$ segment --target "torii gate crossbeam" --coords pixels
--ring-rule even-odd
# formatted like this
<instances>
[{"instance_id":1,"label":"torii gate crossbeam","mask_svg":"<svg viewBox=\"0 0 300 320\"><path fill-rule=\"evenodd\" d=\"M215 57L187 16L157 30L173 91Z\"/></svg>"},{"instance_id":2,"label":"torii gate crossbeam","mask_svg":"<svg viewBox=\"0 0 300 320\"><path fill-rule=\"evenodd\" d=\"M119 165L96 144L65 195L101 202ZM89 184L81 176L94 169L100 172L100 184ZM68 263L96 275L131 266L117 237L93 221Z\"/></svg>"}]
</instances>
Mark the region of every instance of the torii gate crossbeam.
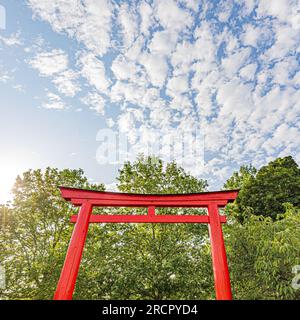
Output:
<instances>
[{"instance_id":1,"label":"torii gate crossbeam","mask_svg":"<svg viewBox=\"0 0 300 320\"><path fill-rule=\"evenodd\" d=\"M78 214L71 217L71 222L76 223L74 228L64 263L54 296L54 300L71 300L73 295L83 250L88 230L89 223L207 223L209 227L209 231L216 296L217 300L231 300L232 298L229 274L225 248L221 224L226 222L226 217L219 214L219 208L224 207L227 203L235 200L238 194L238 190L210 192L206 192L194 194L176 194L156 195L134 194L111 192L104 192L70 188L60 187L62 197L76 206L80 206L80 210ZM148 207L148 215L109 215L105 214L97 215L92 214L93 207ZM174 207L207 208L209 215L155 215L155 207Z\"/></svg>"}]
</instances>

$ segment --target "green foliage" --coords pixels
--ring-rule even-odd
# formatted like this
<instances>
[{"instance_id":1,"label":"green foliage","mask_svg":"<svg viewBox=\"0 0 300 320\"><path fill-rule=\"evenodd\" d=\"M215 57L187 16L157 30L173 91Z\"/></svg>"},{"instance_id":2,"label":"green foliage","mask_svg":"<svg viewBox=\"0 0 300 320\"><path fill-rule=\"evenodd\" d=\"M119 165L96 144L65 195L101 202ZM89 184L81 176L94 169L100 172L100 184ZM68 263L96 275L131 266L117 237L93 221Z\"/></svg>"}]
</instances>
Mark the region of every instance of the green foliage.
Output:
<instances>
[{"instance_id":1,"label":"green foliage","mask_svg":"<svg viewBox=\"0 0 300 320\"><path fill-rule=\"evenodd\" d=\"M180 224L102 224L90 226L75 292L74 299L214 299L214 290L208 233L206 225ZM234 299L299 299L300 290L294 290L291 285L294 275L292 271L293 266L300 265L300 242L299 181L299 168L290 156L272 162L258 171L251 166L242 167L224 184L226 189L241 188L238 202L227 206L228 223L223 227L234 295ZM68 218L78 210L62 199L57 186L61 185L89 189L104 190L104 185L90 185L82 170L60 170L47 168L44 173L40 170L30 170L16 180L12 207L0 206L0 262L5 266L7 284L6 289L0 291L1 299L52 299L73 228ZM208 182L189 175L174 162L164 165L159 158L140 156L134 163L126 162L119 172L118 187L121 192L158 194L177 193L195 193L205 191ZM99 213L146 214L145 210L140 208L98 208ZM204 214L200 209L166 208L157 210L157 214Z\"/></svg>"},{"instance_id":2,"label":"green foliage","mask_svg":"<svg viewBox=\"0 0 300 320\"><path fill-rule=\"evenodd\" d=\"M11 208L6 205L0 205L0 228L1 232L6 232L8 228L10 228L11 227L13 222L12 217L13 212L12 212Z\"/></svg>"},{"instance_id":3,"label":"green foliage","mask_svg":"<svg viewBox=\"0 0 300 320\"><path fill-rule=\"evenodd\" d=\"M156 157L144 157L142 154L134 163L126 162L123 167L119 172L119 177L117 177L118 182L118 189L123 192L156 194L177 193L192 193L204 191L208 186L207 181L196 178L188 174L174 162L169 163L164 167L162 160Z\"/></svg>"},{"instance_id":4,"label":"green foliage","mask_svg":"<svg viewBox=\"0 0 300 320\"><path fill-rule=\"evenodd\" d=\"M231 209L226 210L229 216L229 222L224 228L224 232L226 236L226 245L234 297L238 299L300 299L300 290L294 290L291 285L292 280L295 275L291 272L293 267L300 264L300 210L286 203L286 210L279 220L274 221L269 217L250 215L246 221L242 224L237 221Z\"/></svg>"},{"instance_id":5,"label":"green foliage","mask_svg":"<svg viewBox=\"0 0 300 320\"><path fill-rule=\"evenodd\" d=\"M243 215L250 212L256 215L268 216L276 219L277 215L284 213L284 203L290 203L296 206L300 206L300 169L291 156L279 158L271 162L257 171L252 167L241 167L239 174L236 171L231 178L224 185L225 189L240 187L241 189L236 202L240 216L241 222L244 218Z\"/></svg>"},{"instance_id":6,"label":"green foliage","mask_svg":"<svg viewBox=\"0 0 300 320\"><path fill-rule=\"evenodd\" d=\"M232 176L227 180L223 187L225 190L242 189L245 184L252 178L254 178L257 172L257 169L251 165L245 165L240 167L239 171L234 172Z\"/></svg>"},{"instance_id":7,"label":"green foliage","mask_svg":"<svg viewBox=\"0 0 300 320\"><path fill-rule=\"evenodd\" d=\"M1 298L18 299L51 299L55 288L64 259L72 228L68 218L77 211L68 203L61 198L58 186L62 185L67 186L98 189L103 191L103 186L90 185L84 176L82 170L61 170L47 168L44 173L40 170L31 170L24 173L22 177L17 177L13 192L14 196L13 205L9 210L9 224L2 225L3 230L0 236L0 259L6 270L6 289L0 292Z\"/></svg>"},{"instance_id":8,"label":"green foliage","mask_svg":"<svg viewBox=\"0 0 300 320\"><path fill-rule=\"evenodd\" d=\"M89 241L86 250L82 267L76 288L75 299L190 299L209 298L213 297L213 286L209 247L198 240L184 229L179 230L174 226L165 225L160 227L137 225L107 225L99 228L93 244ZM91 257L89 264L85 261Z\"/></svg>"},{"instance_id":9,"label":"green foliage","mask_svg":"<svg viewBox=\"0 0 300 320\"><path fill-rule=\"evenodd\" d=\"M207 230L206 226L139 224L127 224L123 225L114 225L94 226L90 231L87 243L85 259L89 259L89 263L84 264L87 268L83 266L76 291L75 298L118 299L198 299L213 298L213 284ZM125 163L119 173L118 182L118 187L122 192L137 193L178 193L201 192L207 185L206 181L197 179L187 174L173 162L164 166L161 160L157 158L140 156L134 163ZM185 214L185 210L166 209L159 210L159 214L171 213ZM118 208L115 212L132 214L134 209L126 209ZM134 213L145 214L145 210L135 209ZM199 214L199 210L195 210L194 214ZM95 235L90 237L90 233Z\"/></svg>"}]
</instances>

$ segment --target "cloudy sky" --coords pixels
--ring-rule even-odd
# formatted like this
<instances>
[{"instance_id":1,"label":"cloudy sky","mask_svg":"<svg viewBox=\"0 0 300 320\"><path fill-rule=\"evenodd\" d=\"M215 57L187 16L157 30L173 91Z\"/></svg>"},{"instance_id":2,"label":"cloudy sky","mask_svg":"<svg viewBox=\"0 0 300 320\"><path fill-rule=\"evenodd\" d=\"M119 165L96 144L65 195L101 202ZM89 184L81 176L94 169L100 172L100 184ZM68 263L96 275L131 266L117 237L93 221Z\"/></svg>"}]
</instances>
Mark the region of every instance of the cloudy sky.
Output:
<instances>
[{"instance_id":1,"label":"cloudy sky","mask_svg":"<svg viewBox=\"0 0 300 320\"><path fill-rule=\"evenodd\" d=\"M151 1L61 0L0 0L0 93L1 97L0 116L1 121L0 132L0 201L8 200L8 192L16 175L29 168L44 168L48 166L75 168L83 168L91 181L105 182L111 188L118 169L118 158L105 163L106 154L101 141L104 132L116 132L119 142L128 139L129 156L137 152L144 152L149 141L159 141L158 155L167 160L185 158L184 167L193 174L208 179L211 190L221 188L224 181L231 173L242 165L251 163L258 167L277 157L291 155L300 163L300 145L299 141L300 121L300 0L267 0L219 1L197 0L175 1L171 0ZM195 145L201 150L187 150L182 153L164 147L170 139L175 143L190 132L200 132L201 142ZM116 148L114 140L108 140L112 149ZM118 143L120 149L124 148L124 143Z\"/></svg>"}]
</instances>

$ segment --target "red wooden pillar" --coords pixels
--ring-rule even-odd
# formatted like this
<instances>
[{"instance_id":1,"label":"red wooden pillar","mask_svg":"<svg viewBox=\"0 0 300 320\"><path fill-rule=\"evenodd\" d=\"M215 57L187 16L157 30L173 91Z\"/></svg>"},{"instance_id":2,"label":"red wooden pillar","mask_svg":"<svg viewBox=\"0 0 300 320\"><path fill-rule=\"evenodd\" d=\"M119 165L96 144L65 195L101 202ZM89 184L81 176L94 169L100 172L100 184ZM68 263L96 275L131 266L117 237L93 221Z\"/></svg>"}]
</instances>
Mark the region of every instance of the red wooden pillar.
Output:
<instances>
[{"instance_id":1,"label":"red wooden pillar","mask_svg":"<svg viewBox=\"0 0 300 320\"><path fill-rule=\"evenodd\" d=\"M213 268L215 285L216 297L217 300L232 300L232 295L231 290L229 273L224 242L222 230L219 213L218 205L213 203L208 205L209 223L209 231L210 237Z\"/></svg>"},{"instance_id":2,"label":"red wooden pillar","mask_svg":"<svg viewBox=\"0 0 300 320\"><path fill-rule=\"evenodd\" d=\"M66 256L64 264L57 287L56 291L54 295L54 300L71 300L74 292L75 286L80 264L88 229L90 216L92 211L92 206L88 201L82 204L78 217L77 221L74 228L69 246Z\"/></svg>"}]
</instances>

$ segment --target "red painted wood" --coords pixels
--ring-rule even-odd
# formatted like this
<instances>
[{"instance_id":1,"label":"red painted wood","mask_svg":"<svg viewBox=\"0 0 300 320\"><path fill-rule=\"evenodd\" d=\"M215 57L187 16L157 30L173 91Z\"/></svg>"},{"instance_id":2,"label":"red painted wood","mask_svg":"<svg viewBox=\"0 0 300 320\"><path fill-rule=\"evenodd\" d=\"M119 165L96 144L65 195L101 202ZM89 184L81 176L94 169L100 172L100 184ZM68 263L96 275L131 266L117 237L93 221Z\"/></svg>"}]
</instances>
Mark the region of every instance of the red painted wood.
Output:
<instances>
[{"instance_id":1,"label":"red painted wood","mask_svg":"<svg viewBox=\"0 0 300 320\"><path fill-rule=\"evenodd\" d=\"M147 207L155 205L155 207L193 207L195 208L200 207L204 208L208 206L208 200L184 200L178 201L160 200L154 201L156 200L141 200L143 201L133 199L131 200L117 200L105 199L101 200L91 199L87 200L94 206L105 207ZM225 207L229 201L225 200L212 200L211 203L217 203L221 207ZM71 199L70 201L76 206L80 206L86 200L82 199Z\"/></svg>"},{"instance_id":2,"label":"red painted wood","mask_svg":"<svg viewBox=\"0 0 300 320\"><path fill-rule=\"evenodd\" d=\"M148 209L148 216L155 216L155 206L149 206Z\"/></svg>"},{"instance_id":3,"label":"red painted wood","mask_svg":"<svg viewBox=\"0 0 300 320\"><path fill-rule=\"evenodd\" d=\"M157 195L133 194L113 192L104 192L78 189L61 187L60 189L61 191L62 197L69 201L72 199L76 199L91 200L91 199L100 200L134 201L145 202L155 201L155 206L157 201L167 201L177 203L180 207L180 202L185 201L197 200L208 201L220 200L231 201L235 200L239 190L222 191L206 192L194 194L173 194ZM148 206L149 204L144 205Z\"/></svg>"},{"instance_id":4,"label":"red painted wood","mask_svg":"<svg viewBox=\"0 0 300 320\"><path fill-rule=\"evenodd\" d=\"M82 205L80 212L79 212L77 221L74 228L69 246L64 264L57 287L54 297L54 300L71 300L73 295L74 290L79 269L83 250L87 234L90 216L92 211L92 207L90 203L86 202L86 203Z\"/></svg>"},{"instance_id":5,"label":"red painted wood","mask_svg":"<svg viewBox=\"0 0 300 320\"><path fill-rule=\"evenodd\" d=\"M221 224L226 222L226 216L219 215L218 208L223 207L229 202L232 202L237 196L238 190L228 191L207 192L196 194L149 195L139 194L127 194L111 192L104 192L76 189L61 187L61 194L67 201L71 201L74 205L81 206L79 214L71 217L71 222L76 223L73 232L66 258L54 297L55 300L72 299L80 264L81 258L86 237L89 223L208 223L209 227L216 294L216 299L231 299L230 281ZM148 207L148 215L91 215L93 206L136 207ZM208 215L155 215L155 207L204 207L208 208Z\"/></svg>"},{"instance_id":6,"label":"red painted wood","mask_svg":"<svg viewBox=\"0 0 300 320\"><path fill-rule=\"evenodd\" d=\"M231 300L232 297L229 274L225 248L221 225L220 216L216 205L213 204L208 206L209 219L210 217L209 229L211 245L211 249L213 268L215 284L216 298L218 300Z\"/></svg>"},{"instance_id":7,"label":"red painted wood","mask_svg":"<svg viewBox=\"0 0 300 320\"><path fill-rule=\"evenodd\" d=\"M209 216L205 215L158 215L154 216L144 215L91 215L90 218L89 223L209 223ZM73 223L77 222L78 215L73 215L70 220ZM221 223L226 223L226 216L221 216L220 214L220 219Z\"/></svg>"}]
</instances>

